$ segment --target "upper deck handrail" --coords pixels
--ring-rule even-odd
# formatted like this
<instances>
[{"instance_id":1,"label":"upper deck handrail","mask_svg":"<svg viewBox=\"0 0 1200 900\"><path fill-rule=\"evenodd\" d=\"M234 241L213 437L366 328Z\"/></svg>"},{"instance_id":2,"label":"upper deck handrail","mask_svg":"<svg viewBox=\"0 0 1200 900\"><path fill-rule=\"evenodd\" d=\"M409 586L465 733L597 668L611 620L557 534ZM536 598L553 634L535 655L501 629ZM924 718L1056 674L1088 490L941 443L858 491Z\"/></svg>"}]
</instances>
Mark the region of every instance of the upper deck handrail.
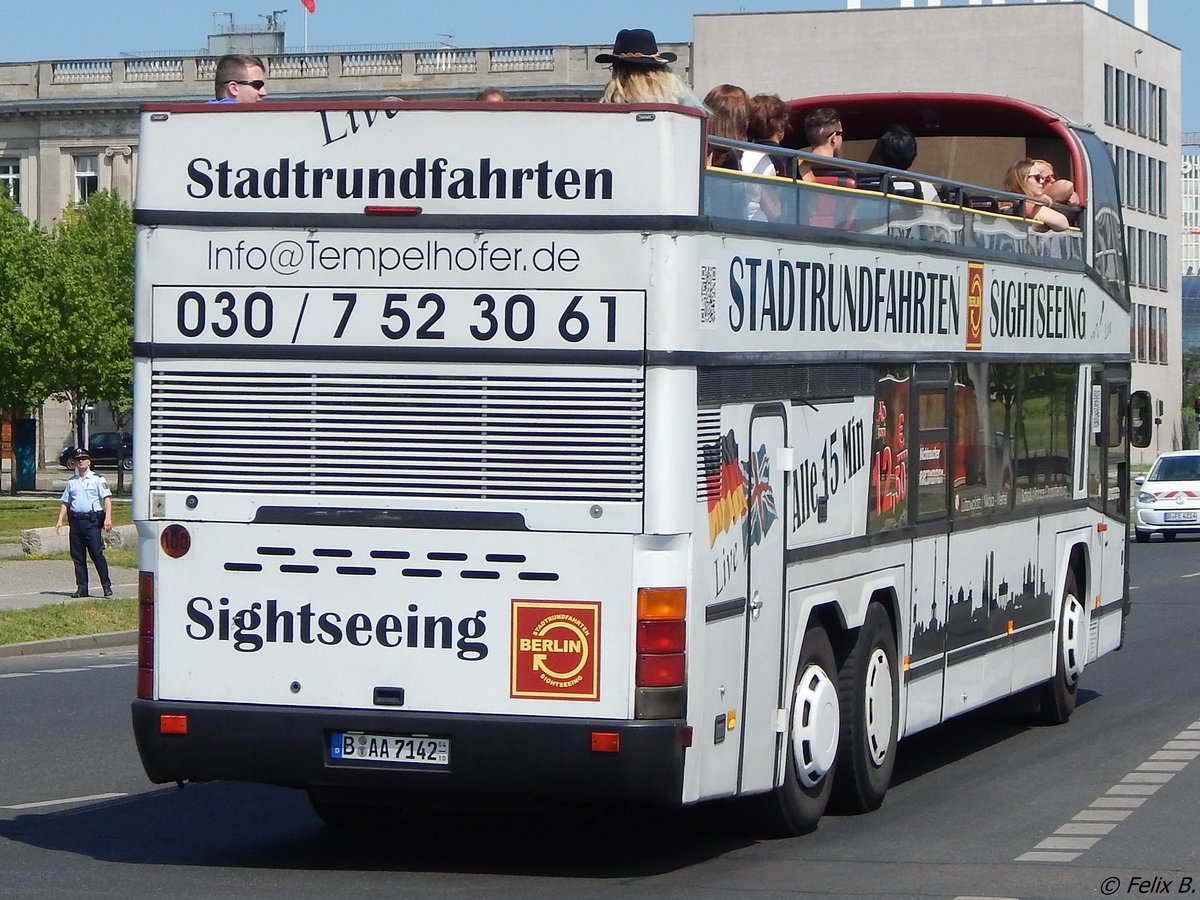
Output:
<instances>
[{"instance_id":1,"label":"upper deck handrail","mask_svg":"<svg viewBox=\"0 0 1200 900\"><path fill-rule=\"evenodd\" d=\"M1080 207L1057 203L1046 203L1028 195L1012 193L996 188L910 170L902 170L841 157L830 157L780 146L748 142L710 135L708 140L711 145L741 150L748 150L817 163L823 168L887 175L901 181L924 182L941 186L947 193L956 192L961 198L968 192L973 196L982 196L1011 202L1016 209L1016 203L1027 202L1036 205L1047 205L1065 213L1073 214L1078 212ZM796 175L786 176L768 175L785 181L798 182L802 180ZM939 202L944 204L963 207L962 203ZM887 190L876 191L872 189L870 193L894 193ZM918 202L929 202L901 196L897 199L909 199ZM813 187L837 187L830 185L817 184ZM976 213L980 211L968 206L964 208ZM794 172L799 167L792 167Z\"/></svg>"},{"instance_id":2,"label":"upper deck handrail","mask_svg":"<svg viewBox=\"0 0 1200 900\"><path fill-rule=\"evenodd\" d=\"M756 174L714 167L705 169L703 213L716 218L815 227L843 234L880 235L927 243L1037 258L1084 261L1084 232L1078 225L1059 232L1045 231L1037 221L1021 215L1023 202L1041 203L1028 196L952 179L842 158L833 158L793 149L710 136L709 145L787 157L790 175ZM859 188L847 180L845 185L805 181L798 174L798 161L844 172L856 179L865 174L881 176L879 188ZM889 180L940 185L938 201L908 196L889 189ZM1054 204L1058 208L1075 215L1081 208Z\"/></svg>"}]
</instances>

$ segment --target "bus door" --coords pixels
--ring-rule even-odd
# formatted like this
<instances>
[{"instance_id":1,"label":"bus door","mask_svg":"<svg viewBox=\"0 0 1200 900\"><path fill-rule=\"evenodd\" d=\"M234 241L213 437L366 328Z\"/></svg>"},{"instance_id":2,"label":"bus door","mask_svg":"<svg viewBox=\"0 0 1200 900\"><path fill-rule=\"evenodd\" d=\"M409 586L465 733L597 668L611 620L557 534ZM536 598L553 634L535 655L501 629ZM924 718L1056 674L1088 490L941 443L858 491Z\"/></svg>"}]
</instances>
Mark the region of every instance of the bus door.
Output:
<instances>
[{"instance_id":1,"label":"bus door","mask_svg":"<svg viewBox=\"0 0 1200 900\"><path fill-rule=\"evenodd\" d=\"M922 667L912 664L913 680L920 684L909 687L917 700L909 715L908 728L929 723L934 704L933 688L938 687L937 710L940 716L944 707L943 697L950 680L947 625L952 597L947 596L947 576L950 552L947 528L952 470L952 448L950 437L952 386L948 366L941 364L917 365L914 375L913 408L909 419L916 427L909 432L915 439L915 461L910 455L910 487L916 534L913 546L913 569L914 593L925 598L919 605L918 620L924 632L922 646L926 652L937 647L946 655L936 668L944 671L940 678L930 675L933 665L925 666L925 677L921 680ZM917 650L917 630L915 624L913 651ZM927 608L928 622L922 621Z\"/></svg>"},{"instance_id":2,"label":"bus door","mask_svg":"<svg viewBox=\"0 0 1200 900\"><path fill-rule=\"evenodd\" d=\"M1121 615L1115 613L1123 606L1117 602L1126 596L1124 559L1127 552L1129 497L1128 435L1129 369L1122 367L1108 366L1093 375L1093 386L1101 390L1100 431L1096 438L1102 458L1102 506L1106 520L1093 535L1095 541L1093 571L1099 579L1098 585L1089 585L1087 595L1101 597L1101 607L1092 610L1092 625L1089 635L1088 660L1121 644ZM1082 597L1085 607L1092 607L1088 597Z\"/></svg>"},{"instance_id":3,"label":"bus door","mask_svg":"<svg viewBox=\"0 0 1200 900\"><path fill-rule=\"evenodd\" d=\"M745 671L742 721L739 726L742 737L739 790L767 790L774 786L774 775L783 735L776 730L777 711L787 703L782 689L785 640L784 629L784 556L787 509L784 471L777 458L777 451L787 445L785 415L783 405L759 405L751 415L749 444L743 459L747 489L747 509L744 528L745 545L747 549L747 594Z\"/></svg>"}]
</instances>

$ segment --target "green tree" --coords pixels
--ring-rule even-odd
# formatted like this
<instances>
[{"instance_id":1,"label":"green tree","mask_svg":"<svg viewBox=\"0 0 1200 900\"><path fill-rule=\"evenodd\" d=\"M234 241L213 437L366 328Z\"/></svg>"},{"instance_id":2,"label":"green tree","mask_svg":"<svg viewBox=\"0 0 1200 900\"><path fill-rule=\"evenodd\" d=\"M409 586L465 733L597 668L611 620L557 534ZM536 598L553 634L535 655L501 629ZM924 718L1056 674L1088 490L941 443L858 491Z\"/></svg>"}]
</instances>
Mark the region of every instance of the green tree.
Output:
<instances>
[{"instance_id":1,"label":"green tree","mask_svg":"<svg viewBox=\"0 0 1200 900\"><path fill-rule=\"evenodd\" d=\"M85 408L98 401L109 402L118 416L128 410L132 389L132 336L134 227L131 208L112 190L93 193L83 206L66 209L53 231L47 296L53 320L53 340L48 342L46 363L55 395L71 405L78 436Z\"/></svg>"},{"instance_id":2,"label":"green tree","mask_svg":"<svg viewBox=\"0 0 1200 900\"><path fill-rule=\"evenodd\" d=\"M49 266L50 247L48 234L43 228L25 218L4 191L0 191L0 418L14 422L49 395L53 382L45 364L44 346L50 322L45 300L45 280ZM10 471L17 471L15 458ZM11 484L15 492L16 478Z\"/></svg>"}]
</instances>

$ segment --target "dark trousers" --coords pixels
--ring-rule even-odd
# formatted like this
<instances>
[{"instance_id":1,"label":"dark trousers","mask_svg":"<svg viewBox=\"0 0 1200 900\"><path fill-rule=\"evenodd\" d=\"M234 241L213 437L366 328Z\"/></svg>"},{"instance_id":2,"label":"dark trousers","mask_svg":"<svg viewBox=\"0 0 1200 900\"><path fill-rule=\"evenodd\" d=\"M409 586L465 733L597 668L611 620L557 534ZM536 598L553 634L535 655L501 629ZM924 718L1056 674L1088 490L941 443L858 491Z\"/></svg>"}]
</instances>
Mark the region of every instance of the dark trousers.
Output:
<instances>
[{"instance_id":1,"label":"dark trousers","mask_svg":"<svg viewBox=\"0 0 1200 900\"><path fill-rule=\"evenodd\" d=\"M77 589L81 591L88 591L88 574L86 558L89 554L96 569L103 589L107 591L111 588L111 584L108 566L103 553L103 512L86 515L69 514L69 529L70 553L74 566Z\"/></svg>"}]
</instances>

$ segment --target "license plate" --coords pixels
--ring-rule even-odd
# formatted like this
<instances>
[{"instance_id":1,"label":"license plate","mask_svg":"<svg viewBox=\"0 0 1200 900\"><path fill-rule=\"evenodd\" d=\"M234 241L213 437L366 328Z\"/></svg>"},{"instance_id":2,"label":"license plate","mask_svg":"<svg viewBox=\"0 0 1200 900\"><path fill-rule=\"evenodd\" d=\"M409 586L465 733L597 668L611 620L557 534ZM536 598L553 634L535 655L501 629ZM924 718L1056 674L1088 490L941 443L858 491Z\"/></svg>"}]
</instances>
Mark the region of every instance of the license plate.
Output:
<instances>
[{"instance_id":1,"label":"license plate","mask_svg":"<svg viewBox=\"0 0 1200 900\"><path fill-rule=\"evenodd\" d=\"M334 760L366 761L439 766L449 765L449 738L435 738L419 735L381 735L356 732L335 732L330 735L330 757Z\"/></svg>"},{"instance_id":2,"label":"license plate","mask_svg":"<svg viewBox=\"0 0 1200 900\"><path fill-rule=\"evenodd\" d=\"M1168 511L1163 513L1163 520L1165 523L1170 522L1181 523L1185 522L1190 523L1196 522L1198 515L1196 511L1188 511L1172 512Z\"/></svg>"}]
</instances>

